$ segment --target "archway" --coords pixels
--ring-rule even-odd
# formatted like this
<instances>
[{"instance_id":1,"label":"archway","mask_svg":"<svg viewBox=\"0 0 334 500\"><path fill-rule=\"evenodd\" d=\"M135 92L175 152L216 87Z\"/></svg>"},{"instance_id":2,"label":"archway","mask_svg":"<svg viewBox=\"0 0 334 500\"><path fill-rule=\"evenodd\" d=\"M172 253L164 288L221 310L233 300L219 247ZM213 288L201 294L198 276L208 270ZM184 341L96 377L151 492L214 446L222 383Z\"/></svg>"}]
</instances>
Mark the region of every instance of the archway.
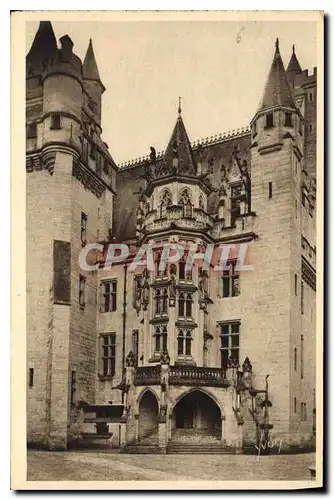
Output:
<instances>
[{"instance_id":1,"label":"archway","mask_svg":"<svg viewBox=\"0 0 334 500\"><path fill-rule=\"evenodd\" d=\"M214 436L219 440L221 437L221 411L216 402L207 394L200 390L195 390L186 394L178 401L174 407L172 417L172 434L180 436Z\"/></svg>"},{"instance_id":2,"label":"archway","mask_svg":"<svg viewBox=\"0 0 334 500\"><path fill-rule=\"evenodd\" d=\"M148 389L141 398L139 405L139 440L141 441L146 438L152 437L158 433L158 403L156 398L153 393Z\"/></svg>"}]
</instances>

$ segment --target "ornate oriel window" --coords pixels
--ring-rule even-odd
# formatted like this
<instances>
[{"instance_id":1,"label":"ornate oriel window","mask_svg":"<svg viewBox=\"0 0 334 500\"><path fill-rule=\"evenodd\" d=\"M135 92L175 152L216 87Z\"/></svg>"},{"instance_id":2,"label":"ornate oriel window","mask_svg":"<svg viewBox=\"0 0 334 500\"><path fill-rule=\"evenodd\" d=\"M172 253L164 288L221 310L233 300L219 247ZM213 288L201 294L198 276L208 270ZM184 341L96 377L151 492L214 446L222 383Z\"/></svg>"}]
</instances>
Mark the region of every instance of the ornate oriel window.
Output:
<instances>
[{"instance_id":1,"label":"ornate oriel window","mask_svg":"<svg viewBox=\"0 0 334 500\"><path fill-rule=\"evenodd\" d=\"M183 216L186 217L191 218L193 215L193 209L191 196L188 189L184 188L181 192L179 196L179 205L183 205Z\"/></svg>"},{"instance_id":2,"label":"ornate oriel window","mask_svg":"<svg viewBox=\"0 0 334 500\"><path fill-rule=\"evenodd\" d=\"M187 280L191 281L192 279L192 270L190 266L188 268L187 265L187 256L183 256L180 260L179 265L179 280Z\"/></svg>"},{"instance_id":3,"label":"ornate oriel window","mask_svg":"<svg viewBox=\"0 0 334 500\"><path fill-rule=\"evenodd\" d=\"M155 327L154 338L154 349L155 353L158 353L167 350L167 326L157 326Z\"/></svg>"},{"instance_id":4,"label":"ornate oriel window","mask_svg":"<svg viewBox=\"0 0 334 500\"><path fill-rule=\"evenodd\" d=\"M236 271L236 261L226 263L228 269L223 271L222 276L222 297L225 298L230 297L234 297L240 295L240 276L238 271Z\"/></svg>"},{"instance_id":5,"label":"ornate oriel window","mask_svg":"<svg viewBox=\"0 0 334 500\"><path fill-rule=\"evenodd\" d=\"M191 356L192 340L191 330L186 330L181 329L178 333L177 341L178 347L178 356Z\"/></svg>"},{"instance_id":6,"label":"ornate oriel window","mask_svg":"<svg viewBox=\"0 0 334 500\"><path fill-rule=\"evenodd\" d=\"M178 316L184 317L185 307L185 296L184 292L180 292L179 294L178 301Z\"/></svg>"},{"instance_id":7,"label":"ornate oriel window","mask_svg":"<svg viewBox=\"0 0 334 500\"><path fill-rule=\"evenodd\" d=\"M166 215L166 208L172 204L172 196L171 192L167 189L166 189L162 192L160 200L160 217L165 217Z\"/></svg>"}]
</instances>

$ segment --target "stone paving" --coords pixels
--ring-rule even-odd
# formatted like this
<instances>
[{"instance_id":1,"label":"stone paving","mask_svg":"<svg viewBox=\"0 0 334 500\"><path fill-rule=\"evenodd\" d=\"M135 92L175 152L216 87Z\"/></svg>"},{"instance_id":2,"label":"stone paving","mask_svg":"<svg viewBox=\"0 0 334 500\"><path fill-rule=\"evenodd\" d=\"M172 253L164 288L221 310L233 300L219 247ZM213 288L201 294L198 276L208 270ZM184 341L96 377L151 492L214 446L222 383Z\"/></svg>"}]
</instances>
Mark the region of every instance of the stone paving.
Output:
<instances>
[{"instance_id":1,"label":"stone paving","mask_svg":"<svg viewBox=\"0 0 334 500\"><path fill-rule=\"evenodd\" d=\"M292 455L253 456L241 455L126 455L115 453L89 452L55 452L29 451L27 463L27 479L32 481L36 480L41 481L121 481L150 480L154 481L225 480L298 480L310 480L310 475L308 467L315 462L315 453Z\"/></svg>"}]
</instances>

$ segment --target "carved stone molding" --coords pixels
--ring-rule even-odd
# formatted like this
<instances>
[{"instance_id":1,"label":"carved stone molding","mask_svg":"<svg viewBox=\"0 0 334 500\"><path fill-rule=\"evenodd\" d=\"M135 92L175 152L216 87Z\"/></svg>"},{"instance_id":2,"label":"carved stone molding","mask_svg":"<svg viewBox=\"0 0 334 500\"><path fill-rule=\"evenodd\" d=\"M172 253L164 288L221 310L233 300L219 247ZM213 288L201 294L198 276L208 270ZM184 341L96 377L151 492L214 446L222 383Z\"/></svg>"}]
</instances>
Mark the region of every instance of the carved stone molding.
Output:
<instances>
[{"instance_id":1,"label":"carved stone molding","mask_svg":"<svg viewBox=\"0 0 334 500\"><path fill-rule=\"evenodd\" d=\"M30 157L26 158L26 170L28 173L36 171L48 170L48 172L53 176L55 162L56 152L48 152L42 156Z\"/></svg>"},{"instance_id":2,"label":"carved stone molding","mask_svg":"<svg viewBox=\"0 0 334 500\"><path fill-rule=\"evenodd\" d=\"M73 161L72 172L73 177L75 177L78 181L82 183L85 188L93 193L97 198L101 198L101 197L105 190L105 186L96 176L93 172L90 172L88 168L76 161Z\"/></svg>"}]
</instances>

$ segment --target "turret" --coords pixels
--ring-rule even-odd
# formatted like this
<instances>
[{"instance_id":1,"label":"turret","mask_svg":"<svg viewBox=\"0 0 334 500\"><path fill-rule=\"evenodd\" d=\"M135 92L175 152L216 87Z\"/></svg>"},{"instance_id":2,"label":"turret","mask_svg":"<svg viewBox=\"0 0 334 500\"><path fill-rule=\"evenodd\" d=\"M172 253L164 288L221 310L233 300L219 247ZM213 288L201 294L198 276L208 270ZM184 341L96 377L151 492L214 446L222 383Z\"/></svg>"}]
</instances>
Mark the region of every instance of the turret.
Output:
<instances>
[{"instance_id":1,"label":"turret","mask_svg":"<svg viewBox=\"0 0 334 500\"><path fill-rule=\"evenodd\" d=\"M292 89L294 87L295 79L296 75L302 72L302 69L295 53L295 45L293 45L292 50L292 54L286 71L289 83Z\"/></svg>"},{"instance_id":2,"label":"turret","mask_svg":"<svg viewBox=\"0 0 334 500\"><path fill-rule=\"evenodd\" d=\"M79 148L79 139L81 123L82 91L82 64L80 58L73 53L73 43L70 36L66 35L60 38L61 49L55 51L53 55L47 61L44 65L43 78L43 116L44 120L43 135L43 143L54 142L58 142L74 144Z\"/></svg>"},{"instance_id":3,"label":"turret","mask_svg":"<svg viewBox=\"0 0 334 500\"><path fill-rule=\"evenodd\" d=\"M282 148L284 140L290 138L294 141L294 145L301 151L301 139L303 132L303 119L295 104L279 49L279 42L277 38L276 43L276 48L273 60L268 76L263 95L257 112L251 123L252 131L252 147L258 147L259 154L265 154L265 152L277 151Z\"/></svg>"},{"instance_id":4,"label":"turret","mask_svg":"<svg viewBox=\"0 0 334 500\"><path fill-rule=\"evenodd\" d=\"M26 70L27 78L40 75L42 74L44 66L48 58L52 57L57 50L57 44L52 25L50 21L41 21L29 52L26 58Z\"/></svg>"},{"instance_id":5,"label":"turret","mask_svg":"<svg viewBox=\"0 0 334 500\"><path fill-rule=\"evenodd\" d=\"M96 61L91 38L89 44L84 61L83 68L84 88L88 95L92 101L90 106L94 113L94 117L98 124L102 123L101 122L101 98L105 88L100 78L98 67Z\"/></svg>"}]
</instances>

